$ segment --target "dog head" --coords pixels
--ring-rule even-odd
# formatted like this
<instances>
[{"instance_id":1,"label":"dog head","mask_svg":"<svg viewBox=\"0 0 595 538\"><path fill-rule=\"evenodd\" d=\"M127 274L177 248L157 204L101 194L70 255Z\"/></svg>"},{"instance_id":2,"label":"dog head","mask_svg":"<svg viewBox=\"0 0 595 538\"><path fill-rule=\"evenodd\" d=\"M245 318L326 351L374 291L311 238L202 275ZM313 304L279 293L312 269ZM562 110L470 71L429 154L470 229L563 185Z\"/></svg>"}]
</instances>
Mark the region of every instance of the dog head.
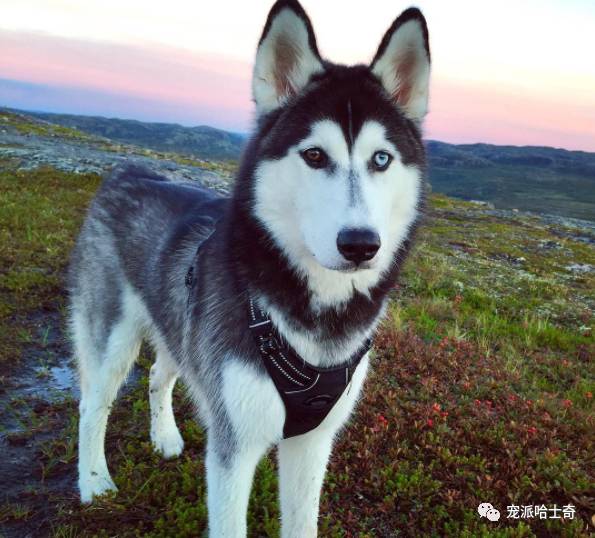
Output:
<instances>
[{"instance_id":1,"label":"dog head","mask_svg":"<svg viewBox=\"0 0 595 538\"><path fill-rule=\"evenodd\" d=\"M314 275L345 281L356 287L370 287L390 268L417 215L422 193L422 182L425 157L419 128L427 110L430 61L428 35L424 17L418 9L408 9L397 18L385 34L370 65L344 66L333 64L320 58L310 19L296 0L280 0L271 9L258 47L253 75L253 93L258 118L257 155L254 171L254 215L271 236L296 270L310 277Z\"/></svg>"}]
</instances>

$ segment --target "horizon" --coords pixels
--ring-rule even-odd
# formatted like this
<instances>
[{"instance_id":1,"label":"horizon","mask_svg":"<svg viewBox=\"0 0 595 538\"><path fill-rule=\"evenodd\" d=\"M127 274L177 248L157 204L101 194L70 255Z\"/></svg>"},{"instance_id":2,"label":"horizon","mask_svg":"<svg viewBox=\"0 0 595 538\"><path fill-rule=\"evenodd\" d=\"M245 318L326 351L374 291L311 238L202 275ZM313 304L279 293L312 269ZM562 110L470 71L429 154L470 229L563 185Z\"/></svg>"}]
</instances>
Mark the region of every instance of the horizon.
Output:
<instances>
[{"instance_id":1,"label":"horizon","mask_svg":"<svg viewBox=\"0 0 595 538\"><path fill-rule=\"evenodd\" d=\"M91 0L82 7L69 1L6 0L0 25L0 49L6 52L0 57L0 106L32 111L106 117L189 126L205 125L244 135L250 133L254 122L250 86L252 60L271 2L253 2L250 6L223 1L208 6L173 0L167 10L158 2L129 1L123 7L115 0ZM541 146L595 152L595 72L588 72L595 38L589 30L595 22L595 5L583 0L528 1L520 5L509 0L494 7L463 0L445 5L436 0L417 1L428 21L433 64L430 110L425 123L424 138L456 144L482 143L513 146ZM304 0L302 4L311 17L322 56L338 63L360 63L370 61L386 28L410 2L395 7L390 0L376 0L364 13L374 13L362 22L362 6ZM337 24L334 12L340 4L342 24ZM361 30L357 40L352 38L353 29Z\"/></svg>"},{"instance_id":2,"label":"horizon","mask_svg":"<svg viewBox=\"0 0 595 538\"><path fill-rule=\"evenodd\" d=\"M74 114L66 112L53 112L45 110L12 108L4 106L0 102L0 111L3 109L13 113L35 114L78 116L110 120L133 121L143 123L162 125L173 125L185 128L195 128L206 127L247 138L253 133L250 131L242 132L225 129L207 124L184 124L173 121L147 121L129 117L111 116L92 114ZM558 146L540 145L525 144L495 143L480 141L465 142L459 143L423 136L421 140L425 143L434 142L460 146L472 145L490 145L500 147L533 148L544 148L571 152L586 153L595 153L594 151L571 149Z\"/></svg>"}]
</instances>

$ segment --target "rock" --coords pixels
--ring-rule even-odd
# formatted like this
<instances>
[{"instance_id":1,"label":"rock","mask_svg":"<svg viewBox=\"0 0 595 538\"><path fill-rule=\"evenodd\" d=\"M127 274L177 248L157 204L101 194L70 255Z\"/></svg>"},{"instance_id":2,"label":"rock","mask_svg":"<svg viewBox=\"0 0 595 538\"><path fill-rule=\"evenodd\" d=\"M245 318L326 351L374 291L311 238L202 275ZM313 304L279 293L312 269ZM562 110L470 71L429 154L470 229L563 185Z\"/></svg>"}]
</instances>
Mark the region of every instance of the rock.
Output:
<instances>
[{"instance_id":1,"label":"rock","mask_svg":"<svg viewBox=\"0 0 595 538\"><path fill-rule=\"evenodd\" d=\"M509 263L514 266L519 267L526 263L526 258L521 256L517 257L511 255L507 253L497 253L492 255L493 259L504 261Z\"/></svg>"},{"instance_id":2,"label":"rock","mask_svg":"<svg viewBox=\"0 0 595 538\"><path fill-rule=\"evenodd\" d=\"M552 240L540 240L538 244L538 248L546 250L557 250L562 248L562 246L559 242Z\"/></svg>"},{"instance_id":3,"label":"rock","mask_svg":"<svg viewBox=\"0 0 595 538\"><path fill-rule=\"evenodd\" d=\"M595 271L595 266L589 264L585 264L573 263L574 264L567 265L566 268L569 271L576 274L583 274L590 273Z\"/></svg>"},{"instance_id":4,"label":"rock","mask_svg":"<svg viewBox=\"0 0 595 538\"><path fill-rule=\"evenodd\" d=\"M22 170L30 170L43 166L51 166L60 170L79 174L94 173L101 175L107 172L117 165L126 162L135 162L164 174L173 181L196 181L205 186L227 193L231 183L230 178L216 172L187 164L181 165L174 161L177 156L173 154L164 155L153 151L149 153L142 148L121 144L114 146L106 139L77 139L41 136L30 134L24 135L17 132L8 132L4 129L0 133L0 158L17 157L20 161L17 167ZM197 161L197 165L205 161Z\"/></svg>"},{"instance_id":5,"label":"rock","mask_svg":"<svg viewBox=\"0 0 595 538\"><path fill-rule=\"evenodd\" d=\"M469 200L470 203L489 209L495 209L495 207L493 203L485 201L477 200Z\"/></svg>"}]
</instances>

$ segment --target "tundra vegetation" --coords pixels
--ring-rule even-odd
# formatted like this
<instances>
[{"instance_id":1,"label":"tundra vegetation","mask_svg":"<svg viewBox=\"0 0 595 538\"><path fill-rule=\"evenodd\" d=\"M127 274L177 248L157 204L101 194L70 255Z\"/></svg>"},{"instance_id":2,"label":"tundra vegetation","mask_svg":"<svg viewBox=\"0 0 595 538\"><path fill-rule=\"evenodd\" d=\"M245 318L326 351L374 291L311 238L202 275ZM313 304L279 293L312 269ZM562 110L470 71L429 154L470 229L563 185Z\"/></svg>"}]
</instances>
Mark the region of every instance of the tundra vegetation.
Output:
<instances>
[{"instance_id":1,"label":"tundra vegetation","mask_svg":"<svg viewBox=\"0 0 595 538\"><path fill-rule=\"evenodd\" d=\"M399 536L508 537L588 536L593 530L593 446L594 338L595 238L592 229L548 222L538 216L502 211L432 193L417 244L393 292L388 315L375 340L370 378L355 416L338 440L325 484L320 513L321 537L394 537ZM86 206L101 180L97 174L73 173L49 167L23 170L18 159L0 159L0 286L1 446L11 457L2 459L3 490L0 499L0 533L9 536L194 537L206 532L204 432L194 419L192 407L181 386L176 386L174 406L186 447L180 458L168 462L153 452L149 441L148 376L150 350L143 350L137 368L110 416L106 454L119 492L81 507L76 490L77 396L69 391L40 392L20 390L20 381L32 371L39 380L51 379L53 366L69 362L69 348L64 325L64 270ZM258 467L248 513L250 536L279 536L279 517L274 451ZM575 506L574 519L508 518L507 505ZM488 501L502 512L496 523L478 516L477 505ZM86 137L71 129L61 126L47 136ZM15 119L22 131L43 129L37 122L28 127ZM218 163L191 163L217 171ZM226 162L220 169L227 175L231 166Z\"/></svg>"}]
</instances>

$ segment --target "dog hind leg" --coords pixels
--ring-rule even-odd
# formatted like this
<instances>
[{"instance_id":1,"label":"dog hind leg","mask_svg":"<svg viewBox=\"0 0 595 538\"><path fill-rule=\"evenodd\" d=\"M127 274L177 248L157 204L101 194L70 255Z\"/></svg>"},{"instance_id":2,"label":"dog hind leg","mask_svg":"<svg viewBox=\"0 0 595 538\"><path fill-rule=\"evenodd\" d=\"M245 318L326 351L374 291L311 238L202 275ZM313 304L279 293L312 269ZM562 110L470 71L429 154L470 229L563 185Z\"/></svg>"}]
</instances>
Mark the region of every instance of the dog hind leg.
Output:
<instances>
[{"instance_id":1,"label":"dog hind leg","mask_svg":"<svg viewBox=\"0 0 595 538\"><path fill-rule=\"evenodd\" d=\"M151 430L151 438L154 448L166 458L176 457L182 452L184 445L183 440L176 425L172 404L172 395L178 374L178 369L166 350L156 346L156 360L150 371L150 388Z\"/></svg>"},{"instance_id":2,"label":"dog hind leg","mask_svg":"<svg viewBox=\"0 0 595 538\"><path fill-rule=\"evenodd\" d=\"M133 313L124 308L122 318L111 328L103 353L96 351L101 348L91 338L89 328L85 321L89 317L75 313L73 321L75 350L78 359L81 378L80 420L79 425L79 459L78 463L80 496L83 503L91 502L95 496L117 489L108 471L104 446L108 416L119 389L138 355L141 341L138 322Z\"/></svg>"}]
</instances>

